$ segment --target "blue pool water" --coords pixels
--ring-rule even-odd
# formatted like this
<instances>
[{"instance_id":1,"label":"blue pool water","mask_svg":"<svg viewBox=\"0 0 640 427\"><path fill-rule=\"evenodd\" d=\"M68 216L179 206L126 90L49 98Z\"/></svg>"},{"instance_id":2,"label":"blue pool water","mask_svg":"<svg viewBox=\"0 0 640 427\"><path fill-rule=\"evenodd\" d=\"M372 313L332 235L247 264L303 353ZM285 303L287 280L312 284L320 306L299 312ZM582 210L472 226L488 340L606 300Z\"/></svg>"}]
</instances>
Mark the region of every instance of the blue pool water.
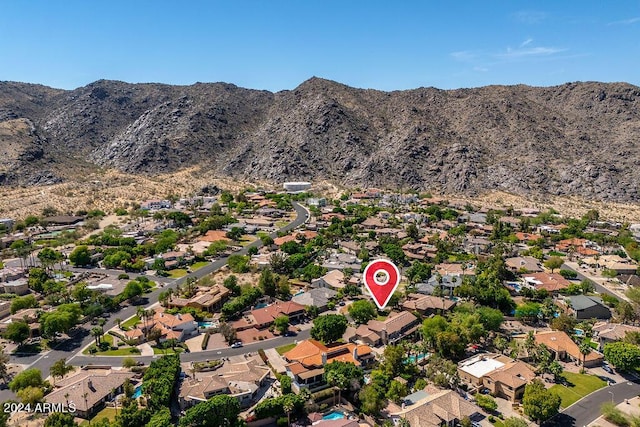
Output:
<instances>
[{"instance_id":1,"label":"blue pool water","mask_svg":"<svg viewBox=\"0 0 640 427\"><path fill-rule=\"evenodd\" d=\"M582 336L584 335L584 331L581 329L574 329L574 334L577 336Z\"/></svg>"},{"instance_id":2,"label":"blue pool water","mask_svg":"<svg viewBox=\"0 0 640 427\"><path fill-rule=\"evenodd\" d=\"M135 393L134 391L133 398L135 399L141 396L142 394L142 386L140 385L135 388Z\"/></svg>"},{"instance_id":3,"label":"blue pool water","mask_svg":"<svg viewBox=\"0 0 640 427\"><path fill-rule=\"evenodd\" d=\"M305 293L304 291L300 291L298 292L294 295L292 296L296 296L301 295Z\"/></svg>"},{"instance_id":4,"label":"blue pool water","mask_svg":"<svg viewBox=\"0 0 640 427\"><path fill-rule=\"evenodd\" d=\"M332 420L343 419L345 418L345 414L341 412L337 411L333 411L327 414L322 417L323 420Z\"/></svg>"},{"instance_id":5,"label":"blue pool water","mask_svg":"<svg viewBox=\"0 0 640 427\"><path fill-rule=\"evenodd\" d=\"M416 363L416 361L419 362L430 356L429 355L427 352L427 354L419 354L418 356L412 355L405 359L405 361L407 361L411 363Z\"/></svg>"},{"instance_id":6,"label":"blue pool water","mask_svg":"<svg viewBox=\"0 0 640 427\"><path fill-rule=\"evenodd\" d=\"M203 322L198 322L198 327L201 328L210 328L214 326L213 322L207 321Z\"/></svg>"},{"instance_id":7,"label":"blue pool water","mask_svg":"<svg viewBox=\"0 0 640 427\"><path fill-rule=\"evenodd\" d=\"M258 303L260 304L256 304L255 308L258 309L263 308L268 306L268 304L266 303Z\"/></svg>"}]
</instances>

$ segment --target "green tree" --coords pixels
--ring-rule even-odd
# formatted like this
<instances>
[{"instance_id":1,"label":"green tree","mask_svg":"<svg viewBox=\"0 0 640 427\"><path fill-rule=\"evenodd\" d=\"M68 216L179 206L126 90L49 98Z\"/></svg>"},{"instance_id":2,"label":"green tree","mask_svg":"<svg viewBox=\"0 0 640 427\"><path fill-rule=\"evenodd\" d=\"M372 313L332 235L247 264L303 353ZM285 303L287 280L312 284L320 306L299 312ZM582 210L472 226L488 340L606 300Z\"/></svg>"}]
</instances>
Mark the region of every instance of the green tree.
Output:
<instances>
[{"instance_id":1,"label":"green tree","mask_svg":"<svg viewBox=\"0 0 640 427\"><path fill-rule=\"evenodd\" d=\"M408 392L406 384L395 380L392 380L390 383L389 388L385 396L390 400L398 404L401 403L402 399L407 396Z\"/></svg>"},{"instance_id":2,"label":"green tree","mask_svg":"<svg viewBox=\"0 0 640 427\"><path fill-rule=\"evenodd\" d=\"M34 308L38 307L38 302L34 295L29 294L22 297L17 297L13 299L11 304L10 309L11 314L14 314L23 309Z\"/></svg>"},{"instance_id":3,"label":"green tree","mask_svg":"<svg viewBox=\"0 0 640 427\"><path fill-rule=\"evenodd\" d=\"M274 321L274 325L276 329L282 335L283 335L288 331L289 323L289 317L285 315L284 315L277 317Z\"/></svg>"},{"instance_id":4,"label":"green tree","mask_svg":"<svg viewBox=\"0 0 640 427\"><path fill-rule=\"evenodd\" d=\"M121 294L121 297L126 300L131 300L136 298L143 294L144 290L142 284L136 280L128 282Z\"/></svg>"},{"instance_id":5,"label":"green tree","mask_svg":"<svg viewBox=\"0 0 640 427\"><path fill-rule=\"evenodd\" d=\"M523 400L524 413L533 420L539 422L543 422L549 419L558 413L561 401L560 397L554 392L546 389L543 383L538 379L534 379L533 381L526 385Z\"/></svg>"},{"instance_id":6,"label":"green tree","mask_svg":"<svg viewBox=\"0 0 640 427\"><path fill-rule=\"evenodd\" d=\"M37 403L42 401L44 394L42 387L36 387L28 386L17 391L16 396L20 399L23 404L27 405L33 405Z\"/></svg>"},{"instance_id":7,"label":"green tree","mask_svg":"<svg viewBox=\"0 0 640 427\"><path fill-rule=\"evenodd\" d=\"M41 329L43 336L48 337L53 337L57 333L67 332L77 324L82 314L82 310L79 304L62 304L55 311L42 314L40 317Z\"/></svg>"},{"instance_id":8,"label":"green tree","mask_svg":"<svg viewBox=\"0 0 640 427\"><path fill-rule=\"evenodd\" d=\"M384 361L382 365L382 369L392 378L403 373L404 364L404 360L406 356L404 347L400 345L389 345L385 347L383 354Z\"/></svg>"},{"instance_id":9,"label":"green tree","mask_svg":"<svg viewBox=\"0 0 640 427\"><path fill-rule=\"evenodd\" d=\"M348 324L347 320L343 315L333 314L319 316L314 319L310 334L312 338L327 343L331 343L336 341L341 338L346 330Z\"/></svg>"},{"instance_id":10,"label":"green tree","mask_svg":"<svg viewBox=\"0 0 640 427\"><path fill-rule=\"evenodd\" d=\"M250 257L246 256L238 255L231 255L228 259L228 264L232 272L237 274L241 273L245 273L249 271L249 267Z\"/></svg>"},{"instance_id":11,"label":"green tree","mask_svg":"<svg viewBox=\"0 0 640 427\"><path fill-rule=\"evenodd\" d=\"M374 305L368 300L362 300L356 301L349 305L348 310L350 316L359 324L363 324L376 317L377 311Z\"/></svg>"},{"instance_id":12,"label":"green tree","mask_svg":"<svg viewBox=\"0 0 640 427\"><path fill-rule=\"evenodd\" d=\"M238 400L230 395L217 395L205 402L200 403L191 408L186 411L185 415L180 418L179 427L218 427L222 426L239 427L243 424L239 419L240 407Z\"/></svg>"},{"instance_id":13,"label":"green tree","mask_svg":"<svg viewBox=\"0 0 640 427\"><path fill-rule=\"evenodd\" d=\"M270 268L265 268L262 272L258 284L262 290L264 294L270 296L275 297L277 292L277 279Z\"/></svg>"},{"instance_id":14,"label":"green tree","mask_svg":"<svg viewBox=\"0 0 640 427\"><path fill-rule=\"evenodd\" d=\"M149 421L146 425L146 427L172 427L175 425L172 421L171 414L169 408L162 408L159 412L155 412Z\"/></svg>"},{"instance_id":15,"label":"green tree","mask_svg":"<svg viewBox=\"0 0 640 427\"><path fill-rule=\"evenodd\" d=\"M5 332L3 335L4 338L13 342L19 345L23 345L24 341L28 339L30 335L30 330L29 325L25 322L21 321L17 321L8 324Z\"/></svg>"},{"instance_id":16,"label":"green tree","mask_svg":"<svg viewBox=\"0 0 640 427\"><path fill-rule=\"evenodd\" d=\"M87 246L81 245L76 247L69 255L69 260L75 265L79 267L83 267L83 266L91 264L91 254Z\"/></svg>"},{"instance_id":17,"label":"green tree","mask_svg":"<svg viewBox=\"0 0 640 427\"><path fill-rule=\"evenodd\" d=\"M44 427L75 427L79 425L73 420L75 419L73 415L68 413L55 412L48 415L44 423Z\"/></svg>"},{"instance_id":18,"label":"green tree","mask_svg":"<svg viewBox=\"0 0 640 427\"><path fill-rule=\"evenodd\" d=\"M480 321L483 325L486 330L493 331L498 331L504 319L504 316L500 310L489 308L491 307L478 307L475 311L480 317Z\"/></svg>"},{"instance_id":19,"label":"green tree","mask_svg":"<svg viewBox=\"0 0 640 427\"><path fill-rule=\"evenodd\" d=\"M28 387L43 387L43 381L40 369L30 368L21 372L17 374L9 384L10 389L15 392Z\"/></svg>"},{"instance_id":20,"label":"green tree","mask_svg":"<svg viewBox=\"0 0 640 427\"><path fill-rule=\"evenodd\" d=\"M608 361L618 370L625 372L631 372L639 367L640 367L640 348L637 346L623 341L616 342L605 344L603 353L607 361Z\"/></svg>"},{"instance_id":21,"label":"green tree","mask_svg":"<svg viewBox=\"0 0 640 427\"><path fill-rule=\"evenodd\" d=\"M384 396L377 390L375 386L371 385L365 385L361 390L359 394L359 398L361 403L361 409L364 413L377 416L385 405Z\"/></svg>"},{"instance_id":22,"label":"green tree","mask_svg":"<svg viewBox=\"0 0 640 427\"><path fill-rule=\"evenodd\" d=\"M45 247L39 251L37 256L41 263L45 268L45 269L49 269L62 260L64 257L61 253L48 247Z\"/></svg>"},{"instance_id":23,"label":"green tree","mask_svg":"<svg viewBox=\"0 0 640 427\"><path fill-rule=\"evenodd\" d=\"M476 404L481 408L489 412L495 411L498 407L497 403L494 398L488 395L484 395L479 393L475 394Z\"/></svg>"},{"instance_id":24,"label":"green tree","mask_svg":"<svg viewBox=\"0 0 640 427\"><path fill-rule=\"evenodd\" d=\"M424 340L430 348L435 349L437 344L437 340L438 334L447 330L449 324L445 318L439 315L435 315L433 317L425 319L422 326L422 334Z\"/></svg>"},{"instance_id":25,"label":"green tree","mask_svg":"<svg viewBox=\"0 0 640 427\"><path fill-rule=\"evenodd\" d=\"M545 261L544 264L545 267L551 270L552 273L563 265L564 261L563 258L556 256L552 256Z\"/></svg>"},{"instance_id":26,"label":"green tree","mask_svg":"<svg viewBox=\"0 0 640 427\"><path fill-rule=\"evenodd\" d=\"M58 377L62 379L66 374L74 370L73 366L66 364L66 358L62 358L57 361L51 366L49 370L51 375L54 379Z\"/></svg>"},{"instance_id":27,"label":"green tree","mask_svg":"<svg viewBox=\"0 0 640 427\"><path fill-rule=\"evenodd\" d=\"M432 266L423 262L415 261L410 268L406 270L406 275L410 282L411 283L418 283L427 280L431 275L432 270Z\"/></svg>"}]
</instances>

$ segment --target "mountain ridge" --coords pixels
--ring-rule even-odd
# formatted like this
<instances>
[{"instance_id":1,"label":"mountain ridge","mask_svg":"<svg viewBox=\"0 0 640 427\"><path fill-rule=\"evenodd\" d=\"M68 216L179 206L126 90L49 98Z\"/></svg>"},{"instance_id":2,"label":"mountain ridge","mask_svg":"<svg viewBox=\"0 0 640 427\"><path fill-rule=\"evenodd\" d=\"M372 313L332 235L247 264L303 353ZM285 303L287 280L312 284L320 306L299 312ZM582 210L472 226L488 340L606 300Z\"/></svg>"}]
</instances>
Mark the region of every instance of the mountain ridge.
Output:
<instances>
[{"instance_id":1,"label":"mountain ridge","mask_svg":"<svg viewBox=\"0 0 640 427\"><path fill-rule=\"evenodd\" d=\"M218 175L246 181L327 180L346 186L377 186L474 194L493 189L521 194L573 195L596 200L638 202L640 175L640 145L636 143L640 128L640 88L626 83L579 82L549 87L495 85L477 88L445 90L430 87L388 92L372 89L358 89L314 76L291 90L275 92L242 88L229 83L197 83L183 87L149 82L140 85L103 79L73 90L55 89L40 85L0 81L0 154L11 160L0 168L0 185L41 185L75 178L91 168L113 168L133 174L161 174L199 165Z\"/></svg>"}]
</instances>

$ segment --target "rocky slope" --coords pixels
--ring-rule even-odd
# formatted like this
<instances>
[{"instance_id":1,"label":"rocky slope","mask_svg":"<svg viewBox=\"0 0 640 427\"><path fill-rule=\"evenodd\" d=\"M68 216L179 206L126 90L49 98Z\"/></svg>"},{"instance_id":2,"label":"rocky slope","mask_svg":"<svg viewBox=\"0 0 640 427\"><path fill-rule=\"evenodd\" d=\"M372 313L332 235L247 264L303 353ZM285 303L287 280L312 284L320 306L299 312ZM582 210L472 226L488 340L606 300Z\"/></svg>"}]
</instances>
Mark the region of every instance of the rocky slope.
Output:
<instances>
[{"instance_id":1,"label":"rocky slope","mask_svg":"<svg viewBox=\"0 0 640 427\"><path fill-rule=\"evenodd\" d=\"M628 84L572 83L554 87L500 86L445 91L432 88L390 92L356 89L313 77L294 90L275 93L244 89L223 83L177 86L99 81L69 92L40 86L8 82L0 83L0 153L4 157L0 171L1 184L44 184L60 179L77 179L80 171L102 166L132 173L156 174L198 165L216 175L246 180L327 180L351 186L376 186L451 192L477 193L494 189L520 194L569 194L596 200L639 201L640 166L640 88Z\"/></svg>"}]
</instances>

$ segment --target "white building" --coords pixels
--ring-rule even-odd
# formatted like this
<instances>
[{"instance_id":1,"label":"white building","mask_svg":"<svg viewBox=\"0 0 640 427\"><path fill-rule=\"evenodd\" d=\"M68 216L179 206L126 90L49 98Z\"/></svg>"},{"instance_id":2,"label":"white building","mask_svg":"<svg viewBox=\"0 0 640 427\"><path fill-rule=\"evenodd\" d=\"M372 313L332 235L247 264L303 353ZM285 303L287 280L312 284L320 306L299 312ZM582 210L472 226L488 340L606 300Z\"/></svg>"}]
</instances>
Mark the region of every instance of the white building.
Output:
<instances>
[{"instance_id":1,"label":"white building","mask_svg":"<svg viewBox=\"0 0 640 427\"><path fill-rule=\"evenodd\" d=\"M301 192L309 190L311 186L311 182L285 182L283 186L286 191L289 192Z\"/></svg>"}]
</instances>

